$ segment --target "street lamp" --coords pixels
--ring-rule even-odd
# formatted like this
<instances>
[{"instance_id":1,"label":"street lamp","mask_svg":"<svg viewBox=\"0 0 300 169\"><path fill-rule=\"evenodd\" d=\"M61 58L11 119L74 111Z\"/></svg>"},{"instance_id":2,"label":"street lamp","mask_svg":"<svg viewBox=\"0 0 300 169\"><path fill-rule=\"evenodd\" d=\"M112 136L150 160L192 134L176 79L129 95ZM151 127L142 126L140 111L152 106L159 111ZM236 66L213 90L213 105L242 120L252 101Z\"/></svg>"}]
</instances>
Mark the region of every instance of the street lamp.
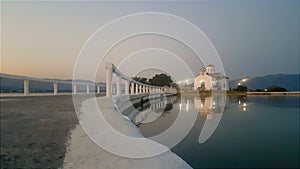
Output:
<instances>
[{"instance_id":1,"label":"street lamp","mask_svg":"<svg viewBox=\"0 0 300 169\"><path fill-rule=\"evenodd\" d=\"M242 79L243 83L244 81L244 86L246 86L246 83L247 79Z\"/></svg>"}]
</instances>

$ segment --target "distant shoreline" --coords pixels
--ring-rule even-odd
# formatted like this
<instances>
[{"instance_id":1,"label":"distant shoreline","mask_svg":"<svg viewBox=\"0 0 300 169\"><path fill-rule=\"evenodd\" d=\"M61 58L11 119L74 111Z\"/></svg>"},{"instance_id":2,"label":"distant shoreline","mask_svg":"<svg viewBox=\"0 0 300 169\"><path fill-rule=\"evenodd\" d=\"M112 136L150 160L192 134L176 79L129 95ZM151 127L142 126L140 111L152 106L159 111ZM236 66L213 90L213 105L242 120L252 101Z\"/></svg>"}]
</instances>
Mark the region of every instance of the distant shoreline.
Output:
<instances>
[{"instance_id":1,"label":"distant shoreline","mask_svg":"<svg viewBox=\"0 0 300 169\"><path fill-rule=\"evenodd\" d=\"M226 94L228 96L248 96L246 95L252 96L257 95L274 96L300 96L300 91L286 92L248 92L230 91L225 92L227 93L220 91L215 91L213 92L214 94L218 95L222 95ZM210 91L204 92L198 92L200 93L193 91L189 91L191 92L180 92L181 95L192 95L209 96L213 93L211 92Z\"/></svg>"},{"instance_id":2,"label":"distant shoreline","mask_svg":"<svg viewBox=\"0 0 300 169\"><path fill-rule=\"evenodd\" d=\"M300 91L284 92L249 92L229 91L225 92L227 93L220 91L214 91L214 94L218 95L222 95L226 94L228 96L256 96L262 95L260 96L300 96ZM64 93L58 93L57 95L53 95L53 93L30 93L30 94L26 96L22 93L0 93L0 98L22 97L26 97L43 96L58 96L67 95L71 95L74 93L68 92ZM197 96L209 96L213 93L210 91L199 92L191 91L183 91L185 92L181 92L177 93L180 95ZM78 96L78 94L85 95L90 95L103 96L106 94L102 92L100 94L90 93L88 94L84 92L80 93L77 93Z\"/></svg>"}]
</instances>

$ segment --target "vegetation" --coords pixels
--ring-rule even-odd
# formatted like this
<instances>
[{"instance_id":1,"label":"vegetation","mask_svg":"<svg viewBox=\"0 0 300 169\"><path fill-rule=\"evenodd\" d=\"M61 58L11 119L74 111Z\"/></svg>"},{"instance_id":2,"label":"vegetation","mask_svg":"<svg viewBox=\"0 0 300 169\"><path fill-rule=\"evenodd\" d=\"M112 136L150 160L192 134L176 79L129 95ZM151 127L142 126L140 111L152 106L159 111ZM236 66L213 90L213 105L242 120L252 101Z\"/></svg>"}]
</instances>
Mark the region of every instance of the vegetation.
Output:
<instances>
[{"instance_id":1,"label":"vegetation","mask_svg":"<svg viewBox=\"0 0 300 169\"><path fill-rule=\"evenodd\" d=\"M174 82L173 81L170 76L169 76L165 74L161 73L162 74L157 74L153 77L150 79L149 80L149 84L157 86L172 86L170 85Z\"/></svg>"},{"instance_id":2,"label":"vegetation","mask_svg":"<svg viewBox=\"0 0 300 169\"><path fill-rule=\"evenodd\" d=\"M232 89L235 91L246 92L248 91L248 88L246 86L238 85L236 89Z\"/></svg>"},{"instance_id":3,"label":"vegetation","mask_svg":"<svg viewBox=\"0 0 300 169\"><path fill-rule=\"evenodd\" d=\"M151 78L149 79L148 79L144 77L133 77L133 79L137 81L142 83L151 85L156 86L166 86L171 87L169 86L175 87L177 86L173 81L171 78L172 77L165 74L161 73L162 74L157 74Z\"/></svg>"},{"instance_id":4,"label":"vegetation","mask_svg":"<svg viewBox=\"0 0 300 169\"><path fill-rule=\"evenodd\" d=\"M282 87L276 86L270 86L272 87L268 87L267 90L269 92L284 92L288 91L288 90Z\"/></svg>"},{"instance_id":5,"label":"vegetation","mask_svg":"<svg viewBox=\"0 0 300 169\"><path fill-rule=\"evenodd\" d=\"M149 84L148 79L143 77L133 77L132 79L142 83L145 84Z\"/></svg>"}]
</instances>

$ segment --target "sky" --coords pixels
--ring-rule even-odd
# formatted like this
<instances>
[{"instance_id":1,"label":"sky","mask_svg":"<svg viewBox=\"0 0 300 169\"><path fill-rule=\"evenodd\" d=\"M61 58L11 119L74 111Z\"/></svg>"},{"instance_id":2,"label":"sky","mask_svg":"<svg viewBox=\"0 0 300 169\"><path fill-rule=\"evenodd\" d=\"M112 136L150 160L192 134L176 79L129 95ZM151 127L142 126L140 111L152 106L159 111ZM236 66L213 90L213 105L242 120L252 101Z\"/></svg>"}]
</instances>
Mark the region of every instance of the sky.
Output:
<instances>
[{"instance_id":1,"label":"sky","mask_svg":"<svg viewBox=\"0 0 300 169\"><path fill-rule=\"evenodd\" d=\"M199 28L209 39L218 53L224 68L225 74L232 79L260 76L279 73L288 73L292 74L299 73L300 43L300 1L295 0L277 1L244 1L177 1L129 2L105 2L101 1L85 2L77 2L73 1L65 2L1 2L1 73L47 78L71 79L77 58L86 41L101 27L115 19L131 14L145 12L160 12L175 15L185 19ZM133 71L128 68L138 67L133 58L149 56L148 66L152 64L151 54L144 51L134 54L133 53L144 48L152 48L160 45L164 48L171 48L181 54L183 61L192 63L184 66L188 66L195 75L202 67L190 59L191 52L178 46L178 42L173 41L164 46L163 40L152 40L152 44L147 42L147 36L143 39L136 38L131 41L126 41L125 45L119 44L121 50L111 51L119 56L121 52L124 57L131 55L131 62L119 60L117 61L122 71L134 73L142 72L142 66ZM166 64L164 72L167 68L178 76L178 80L187 76L189 72L184 74L181 67L169 62L173 64ZM162 59L169 57L164 51L155 49L153 54ZM104 71L99 70L95 81L104 81ZM133 29L142 25L132 25ZM179 31L171 27L169 32L173 30ZM118 32L114 32L110 35L113 36ZM200 42L199 46L204 46Z\"/></svg>"}]
</instances>

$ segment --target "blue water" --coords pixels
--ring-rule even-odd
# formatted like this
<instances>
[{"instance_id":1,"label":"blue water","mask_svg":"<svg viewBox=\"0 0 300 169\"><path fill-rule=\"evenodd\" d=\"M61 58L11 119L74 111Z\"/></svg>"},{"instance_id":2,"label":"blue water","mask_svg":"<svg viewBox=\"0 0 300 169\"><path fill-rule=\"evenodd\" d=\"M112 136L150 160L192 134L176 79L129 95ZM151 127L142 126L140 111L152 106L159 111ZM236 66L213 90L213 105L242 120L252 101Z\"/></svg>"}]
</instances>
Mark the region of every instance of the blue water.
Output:
<instances>
[{"instance_id":1,"label":"blue water","mask_svg":"<svg viewBox=\"0 0 300 169\"><path fill-rule=\"evenodd\" d=\"M187 136L176 146L171 149L194 168L299 168L299 96L248 96L246 97L231 97L227 98L227 102L222 117L218 126L211 136L203 143L199 143L198 139L201 131L207 118L207 113L199 112L196 122ZM146 137L149 133L155 133L154 130L161 130L160 126L160 122L150 124L141 125L141 130ZM178 112L178 104L182 103L179 98L174 105L175 108L161 118L167 119L169 115L171 120ZM194 105L194 99L190 99L190 108ZM202 99L203 104L208 100ZM208 104L204 106L212 106Z\"/></svg>"}]
</instances>

